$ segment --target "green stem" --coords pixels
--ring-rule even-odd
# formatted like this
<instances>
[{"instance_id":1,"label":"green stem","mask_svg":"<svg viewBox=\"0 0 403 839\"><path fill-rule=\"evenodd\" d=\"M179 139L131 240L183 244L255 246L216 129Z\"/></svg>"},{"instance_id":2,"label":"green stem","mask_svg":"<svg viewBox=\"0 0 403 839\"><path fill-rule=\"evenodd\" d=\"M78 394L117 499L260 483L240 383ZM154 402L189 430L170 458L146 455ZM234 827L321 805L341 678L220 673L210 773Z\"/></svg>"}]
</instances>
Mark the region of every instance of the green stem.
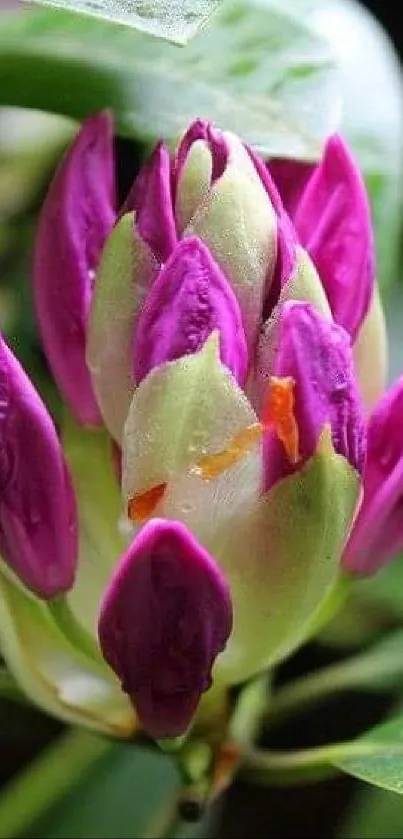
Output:
<instances>
[{"instance_id":1,"label":"green stem","mask_svg":"<svg viewBox=\"0 0 403 839\"><path fill-rule=\"evenodd\" d=\"M30 766L27 770L9 782L0 798L0 839L14 839L24 833L31 824L66 795L68 791L79 783L82 777L93 764L105 756L113 746L112 742L83 730L69 730L48 747Z\"/></svg>"},{"instance_id":2,"label":"green stem","mask_svg":"<svg viewBox=\"0 0 403 839\"><path fill-rule=\"evenodd\" d=\"M337 764L344 762L348 759L353 760L368 757L374 757L378 754L403 755L403 744L378 741L362 740L342 742L303 750L285 752L253 749L243 754L242 774L250 780L256 782L275 785L292 783L296 781L303 782L308 778L318 778L325 777L337 769Z\"/></svg>"},{"instance_id":3,"label":"green stem","mask_svg":"<svg viewBox=\"0 0 403 839\"><path fill-rule=\"evenodd\" d=\"M347 662L342 662L300 678L278 690L272 697L271 703L265 715L265 722L270 724L295 713L303 711L305 708L339 692L349 690L390 690L400 685L400 676L403 676L403 664L401 652L402 634L400 633L380 643L374 649L351 658Z\"/></svg>"}]
</instances>

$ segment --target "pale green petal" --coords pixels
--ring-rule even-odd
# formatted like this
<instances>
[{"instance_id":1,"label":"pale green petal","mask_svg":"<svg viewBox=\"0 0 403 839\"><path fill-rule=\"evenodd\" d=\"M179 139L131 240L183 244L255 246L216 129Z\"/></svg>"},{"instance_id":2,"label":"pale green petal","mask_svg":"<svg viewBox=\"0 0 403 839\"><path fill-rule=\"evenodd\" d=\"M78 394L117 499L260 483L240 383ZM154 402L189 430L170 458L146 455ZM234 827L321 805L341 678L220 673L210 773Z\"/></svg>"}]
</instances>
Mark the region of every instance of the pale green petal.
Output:
<instances>
[{"instance_id":1,"label":"pale green petal","mask_svg":"<svg viewBox=\"0 0 403 839\"><path fill-rule=\"evenodd\" d=\"M226 530L224 542L218 540L215 555L220 562L230 583L234 614L234 628L226 649L217 662L215 676L224 683L234 683L248 678L261 669L280 661L303 641L312 618L337 578L342 550L353 519L360 488L358 475L342 456L335 454L328 433L324 432L319 449L301 471L284 479L257 502L247 504Z\"/></svg>"},{"instance_id":2,"label":"pale green petal","mask_svg":"<svg viewBox=\"0 0 403 839\"><path fill-rule=\"evenodd\" d=\"M199 352L165 364L155 369L142 381L134 394L125 426L123 445L123 495L127 499L160 483L171 481L176 474L184 472L203 454L221 451L237 432L256 421L256 417L247 399L228 370L219 360L217 333L213 334Z\"/></svg>"},{"instance_id":3,"label":"pale green petal","mask_svg":"<svg viewBox=\"0 0 403 839\"><path fill-rule=\"evenodd\" d=\"M260 324L263 297L274 270L277 247L277 223L274 209L245 149L240 144L234 142L230 159L223 175L213 185L206 199L199 207L185 231L187 235L196 234L205 242L230 282L239 301L249 349L254 348Z\"/></svg>"},{"instance_id":4,"label":"pale green petal","mask_svg":"<svg viewBox=\"0 0 403 839\"><path fill-rule=\"evenodd\" d=\"M289 279L281 291L278 302L278 307L290 300L303 301L308 302L313 304L320 314L327 318L332 319L331 309L323 286L318 273L308 253L301 247L297 245L296 252L296 263L292 273Z\"/></svg>"},{"instance_id":5,"label":"pale green petal","mask_svg":"<svg viewBox=\"0 0 403 839\"><path fill-rule=\"evenodd\" d=\"M98 665L78 653L66 640L52 621L46 604L16 586L0 572L0 648L7 665L22 689L32 701L47 712L66 722L84 725L99 732L118 737L130 737L136 728L135 714L113 674L102 661Z\"/></svg>"},{"instance_id":6,"label":"pale green petal","mask_svg":"<svg viewBox=\"0 0 403 839\"><path fill-rule=\"evenodd\" d=\"M184 165L178 180L176 195L175 210L178 232L181 233L189 222L200 204L207 196L210 188L212 173L212 157L208 144L202 140L195 141L189 151Z\"/></svg>"},{"instance_id":7,"label":"pale green petal","mask_svg":"<svg viewBox=\"0 0 403 839\"><path fill-rule=\"evenodd\" d=\"M359 332L354 348L354 360L357 378L360 388L365 409L369 414L384 391L387 383L388 363L388 348L386 324L378 287L376 284L369 310Z\"/></svg>"},{"instance_id":8,"label":"pale green petal","mask_svg":"<svg viewBox=\"0 0 403 839\"><path fill-rule=\"evenodd\" d=\"M132 348L134 327L137 314L157 269L157 265L148 247L138 234L134 221L134 213L129 213L122 217L107 239L98 269L88 324L86 360L91 373L94 389L104 421L113 437L120 443L124 423L135 385L132 369Z\"/></svg>"},{"instance_id":9,"label":"pale green petal","mask_svg":"<svg viewBox=\"0 0 403 839\"><path fill-rule=\"evenodd\" d=\"M75 423L74 418L66 417L62 429L62 439L76 494L79 519L79 559L75 586L68 595L69 605L77 619L93 636L97 637L97 622L100 602L113 568L126 547L119 530L119 520L121 513L121 499L119 483L114 469L112 455L112 442L105 431L85 429Z\"/></svg>"}]
</instances>

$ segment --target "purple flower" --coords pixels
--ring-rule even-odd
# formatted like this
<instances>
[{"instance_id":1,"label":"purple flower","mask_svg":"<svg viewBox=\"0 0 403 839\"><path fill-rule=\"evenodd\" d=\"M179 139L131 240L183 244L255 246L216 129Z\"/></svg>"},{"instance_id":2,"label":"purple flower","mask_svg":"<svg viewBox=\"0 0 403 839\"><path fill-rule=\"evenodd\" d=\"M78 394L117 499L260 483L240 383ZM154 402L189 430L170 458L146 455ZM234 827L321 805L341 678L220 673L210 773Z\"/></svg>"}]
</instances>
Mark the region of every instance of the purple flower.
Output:
<instances>
[{"instance_id":1,"label":"purple flower","mask_svg":"<svg viewBox=\"0 0 403 839\"><path fill-rule=\"evenodd\" d=\"M93 391L90 374L85 362L86 323L97 265L105 240L115 221L115 196L112 137L112 121L109 112L103 112L87 121L62 161L52 183L41 213L36 240L33 275L33 284L37 317L45 351L53 374L63 396L71 409L83 424L100 425L101 418Z\"/></svg>"},{"instance_id":2,"label":"purple flower","mask_svg":"<svg viewBox=\"0 0 403 839\"><path fill-rule=\"evenodd\" d=\"M403 376L385 393L374 410L368 422L367 456L364 474L363 499L354 527L343 557L343 565L347 571L367 575L375 572L403 549L403 437L402 433L403 411Z\"/></svg>"},{"instance_id":3,"label":"purple flower","mask_svg":"<svg viewBox=\"0 0 403 839\"><path fill-rule=\"evenodd\" d=\"M375 476L379 454L373 443L373 417L367 426L359 390L364 391L363 347L370 343L376 360L382 324L376 317L371 227L366 196L360 175L342 139L330 139L317 166L277 160L268 165L234 136L198 119L188 128L173 156L161 142L140 171L123 206L115 217L110 121L104 114L85 124L52 184L39 227L34 290L45 348L60 389L81 423L105 423L104 432L76 431L97 454L91 465L71 447L82 525L79 574L69 596L88 632L98 625L101 653L133 704L143 728L157 738L182 734L189 726L212 679L221 691L241 682L284 658L304 641L312 621L338 577L346 541L345 568L373 568L372 546L358 554L360 523L380 493ZM118 530L126 533L130 545L122 551ZM114 439L99 459L97 444ZM106 458L108 479L97 471ZM90 618L80 609L93 601ZM123 512L115 497L119 483Z\"/></svg>"},{"instance_id":4,"label":"purple flower","mask_svg":"<svg viewBox=\"0 0 403 839\"><path fill-rule=\"evenodd\" d=\"M369 202L361 174L346 144L339 135L333 135L327 142L322 160L319 165L310 169L292 161L272 164L270 170L290 211L300 243L306 248L319 274L329 300L334 319L348 331L354 340L368 312L373 292L375 273L374 247Z\"/></svg>"},{"instance_id":5,"label":"purple flower","mask_svg":"<svg viewBox=\"0 0 403 839\"><path fill-rule=\"evenodd\" d=\"M77 528L75 500L69 475L53 423L39 396L5 342L0 337L0 473L1 489L0 512L0 548L3 559L29 589L46 599L70 589L74 582L77 558Z\"/></svg>"},{"instance_id":6,"label":"purple flower","mask_svg":"<svg viewBox=\"0 0 403 839\"><path fill-rule=\"evenodd\" d=\"M100 640L104 656L121 678L123 690L133 699L146 730L156 738L174 737L183 733L192 719L201 695L211 684L211 670L217 654L223 650L231 631L232 621L231 602L227 584L216 563L181 523L154 519L146 525L130 546L112 578L102 604L99 625Z\"/></svg>"}]
</instances>

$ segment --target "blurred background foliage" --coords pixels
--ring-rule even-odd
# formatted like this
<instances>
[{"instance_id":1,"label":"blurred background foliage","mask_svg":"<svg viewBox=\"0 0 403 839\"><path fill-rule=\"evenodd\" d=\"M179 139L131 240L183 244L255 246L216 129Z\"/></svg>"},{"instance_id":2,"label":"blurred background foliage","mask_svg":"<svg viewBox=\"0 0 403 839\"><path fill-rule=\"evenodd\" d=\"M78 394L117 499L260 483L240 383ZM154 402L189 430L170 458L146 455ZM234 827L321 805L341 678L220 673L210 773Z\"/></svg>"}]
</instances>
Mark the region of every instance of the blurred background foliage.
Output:
<instances>
[{"instance_id":1,"label":"blurred background foliage","mask_svg":"<svg viewBox=\"0 0 403 839\"><path fill-rule=\"evenodd\" d=\"M311 158L340 111L342 128L363 168L373 207L380 283L388 317L392 379L403 369L403 288L402 223L403 150L402 83L397 30L383 3L367 3L387 27L397 49L367 10L352 0L265 0L251 4L227 1L208 29L181 53L176 47L119 28L106 31L103 23L46 11L34 16L21 9L19 18L9 24L5 7L22 5L3 1L0 16L0 196L0 325L57 419L59 402L39 345L32 307L29 281L32 244L38 210L58 158L77 127L75 120L106 104L113 105L118 121L119 181L123 195L155 136L162 132L170 141L191 115L208 116L228 125L269 154ZM172 810L180 782L173 757L144 747L105 742L89 734L78 740L60 724L15 699L10 685L9 698L0 699L0 780L2 787L0 837L124 837L197 836L334 837L349 839L402 836L403 800L399 795L369 786L346 775L289 789L260 788L240 779L215 805L206 818L196 825L173 825ZM289 680L370 649L395 631L394 641L376 649L369 679L353 678L363 671L353 663L351 683L327 692L325 700L295 720L281 714L277 725L264 733L263 742L274 748L304 748L357 737L401 706L403 699L403 669L399 661L403 615L403 561L398 558L374 579L357 585L347 604L319 637L278 669L275 678L279 688ZM392 742L402 739L403 724L389 733ZM140 47L131 64L126 64L133 42ZM162 106L167 95L173 107L168 111ZM48 810L49 789L53 790L53 806ZM16 830L15 804L21 808ZM357 765L351 774L365 777Z\"/></svg>"}]
</instances>

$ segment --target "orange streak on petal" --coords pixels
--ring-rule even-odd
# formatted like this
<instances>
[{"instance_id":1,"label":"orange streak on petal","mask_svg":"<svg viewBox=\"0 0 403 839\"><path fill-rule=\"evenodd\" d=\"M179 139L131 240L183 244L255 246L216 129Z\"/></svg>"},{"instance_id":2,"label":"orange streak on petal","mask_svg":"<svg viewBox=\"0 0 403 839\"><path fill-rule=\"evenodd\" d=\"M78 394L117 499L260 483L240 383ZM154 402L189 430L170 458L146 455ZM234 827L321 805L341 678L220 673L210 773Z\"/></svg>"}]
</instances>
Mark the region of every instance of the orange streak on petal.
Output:
<instances>
[{"instance_id":1,"label":"orange streak on petal","mask_svg":"<svg viewBox=\"0 0 403 839\"><path fill-rule=\"evenodd\" d=\"M273 428L279 439L283 445L289 459L292 464L296 464L299 459L299 432L297 423L294 412L294 396L295 380L291 377L285 377L283 378L272 376L270 381L268 398L263 411L262 422L266 428Z\"/></svg>"},{"instance_id":2,"label":"orange streak on petal","mask_svg":"<svg viewBox=\"0 0 403 839\"><path fill-rule=\"evenodd\" d=\"M240 460L255 441L259 440L264 430L261 423L255 423L244 428L233 437L226 449L214 454L202 455L190 469L191 474L196 474L204 480L208 481L217 477Z\"/></svg>"},{"instance_id":3,"label":"orange streak on petal","mask_svg":"<svg viewBox=\"0 0 403 839\"><path fill-rule=\"evenodd\" d=\"M140 524L147 520L152 514L156 506L163 498L167 485L166 483L161 483L154 486L142 493L136 495L129 499L128 504L128 517L133 523Z\"/></svg>"}]
</instances>

